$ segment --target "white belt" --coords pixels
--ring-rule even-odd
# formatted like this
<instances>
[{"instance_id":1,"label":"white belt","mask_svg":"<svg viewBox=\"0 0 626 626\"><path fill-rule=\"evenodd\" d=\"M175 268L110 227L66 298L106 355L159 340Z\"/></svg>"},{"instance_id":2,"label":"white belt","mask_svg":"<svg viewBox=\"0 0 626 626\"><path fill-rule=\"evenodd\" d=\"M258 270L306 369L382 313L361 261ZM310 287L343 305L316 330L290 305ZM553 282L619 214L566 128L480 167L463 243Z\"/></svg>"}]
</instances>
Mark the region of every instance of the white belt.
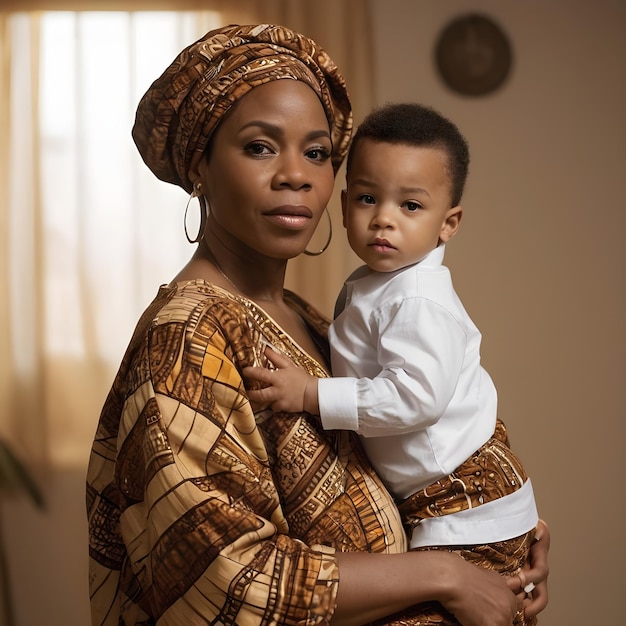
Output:
<instances>
[{"instance_id":1,"label":"white belt","mask_svg":"<svg viewBox=\"0 0 626 626\"><path fill-rule=\"evenodd\" d=\"M529 478L519 490L495 500L457 513L425 519L414 527L410 541L410 548L447 545L471 545L491 543L517 537L534 528L539 520L531 482Z\"/></svg>"}]
</instances>

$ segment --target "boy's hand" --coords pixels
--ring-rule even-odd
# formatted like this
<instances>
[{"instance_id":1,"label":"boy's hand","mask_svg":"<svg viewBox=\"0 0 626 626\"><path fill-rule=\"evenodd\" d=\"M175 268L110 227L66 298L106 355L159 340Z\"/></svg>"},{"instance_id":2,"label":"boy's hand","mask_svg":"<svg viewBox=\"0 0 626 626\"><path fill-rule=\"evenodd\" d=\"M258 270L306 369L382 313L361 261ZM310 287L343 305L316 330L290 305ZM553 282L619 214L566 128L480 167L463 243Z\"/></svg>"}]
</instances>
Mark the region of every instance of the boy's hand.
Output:
<instances>
[{"instance_id":1,"label":"boy's hand","mask_svg":"<svg viewBox=\"0 0 626 626\"><path fill-rule=\"evenodd\" d=\"M259 382L266 386L261 389L248 389L248 397L254 405L263 407L270 406L274 411L295 412L306 411L313 414L319 414L319 407L317 393L317 378L310 375L302 369L293 364L291 360L268 346L265 353L268 359L276 368L275 370L259 367L247 367L243 369L243 374L246 379Z\"/></svg>"}]
</instances>

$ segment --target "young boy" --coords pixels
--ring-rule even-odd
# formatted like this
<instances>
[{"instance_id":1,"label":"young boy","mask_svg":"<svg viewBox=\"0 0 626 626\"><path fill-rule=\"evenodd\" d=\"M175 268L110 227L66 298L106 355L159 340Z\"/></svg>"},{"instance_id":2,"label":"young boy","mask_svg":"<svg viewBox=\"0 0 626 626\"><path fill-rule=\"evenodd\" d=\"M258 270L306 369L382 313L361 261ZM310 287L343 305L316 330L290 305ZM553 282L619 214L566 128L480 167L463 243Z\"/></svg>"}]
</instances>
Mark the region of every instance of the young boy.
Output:
<instances>
[{"instance_id":1,"label":"young boy","mask_svg":"<svg viewBox=\"0 0 626 626\"><path fill-rule=\"evenodd\" d=\"M494 384L480 363L480 333L467 314L453 288L449 270L442 264L445 245L458 231L462 215L460 203L468 171L469 157L468 144L455 125L431 108L409 103L388 105L372 112L356 131L347 160L347 188L342 194L343 220L352 249L366 263L345 282L329 333L333 378L319 379L309 376L276 351L267 350L268 358L277 369L248 368L244 374L269 386L248 392L251 400L279 411L306 411L319 415L325 428L354 430L360 435L367 454L390 491L397 498L413 549L440 546L457 549L468 559L509 574L516 574L525 561L538 519L531 484L518 458L510 451L504 426L496 417L497 399Z\"/></svg>"}]
</instances>

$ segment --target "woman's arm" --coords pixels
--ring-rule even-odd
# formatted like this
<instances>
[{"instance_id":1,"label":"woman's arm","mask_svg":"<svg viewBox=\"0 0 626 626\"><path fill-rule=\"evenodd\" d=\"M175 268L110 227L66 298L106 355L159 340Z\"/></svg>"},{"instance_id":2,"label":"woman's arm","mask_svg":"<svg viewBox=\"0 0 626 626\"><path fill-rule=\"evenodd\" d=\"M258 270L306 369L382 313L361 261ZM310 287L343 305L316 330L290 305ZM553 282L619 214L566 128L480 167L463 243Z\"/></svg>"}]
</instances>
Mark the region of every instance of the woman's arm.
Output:
<instances>
[{"instance_id":1,"label":"woman's arm","mask_svg":"<svg viewBox=\"0 0 626 626\"><path fill-rule=\"evenodd\" d=\"M414 551L396 555L383 555L356 553L342 553L337 555L340 573L340 582L335 613L331 623L335 626L357 626L389 615L418 603L437 600L465 626L510 626L521 602L508 587L506 581L501 575L469 563L454 553L443 551Z\"/></svg>"},{"instance_id":2,"label":"woman's arm","mask_svg":"<svg viewBox=\"0 0 626 626\"><path fill-rule=\"evenodd\" d=\"M528 562L521 576L505 577L467 562L455 554L442 551L421 551L395 555L377 555L358 553L337 554L340 571L340 582L336 609L331 625L336 626L353 626L377 619L408 607L407 600L416 603L437 600L465 626L510 626L517 611L523 609L527 621L546 608L548 601L548 555L550 544L549 527L540 519ZM522 589L531 582L535 588L528 594Z\"/></svg>"},{"instance_id":3,"label":"woman's arm","mask_svg":"<svg viewBox=\"0 0 626 626\"><path fill-rule=\"evenodd\" d=\"M327 623L334 609L339 570L332 549L313 548L291 535L274 481L262 434L258 430L233 356L235 347L251 361L250 341L244 338L238 344L230 343L220 328L241 328L227 317L235 315L231 301L214 307L217 321L208 315L193 317L206 298L199 290L182 299L168 298L163 308L151 307L133 340L102 414L88 470L88 493L92 619L94 624L151 622L165 625L217 620L226 623L266 624L270 622L313 624Z\"/></svg>"}]
</instances>

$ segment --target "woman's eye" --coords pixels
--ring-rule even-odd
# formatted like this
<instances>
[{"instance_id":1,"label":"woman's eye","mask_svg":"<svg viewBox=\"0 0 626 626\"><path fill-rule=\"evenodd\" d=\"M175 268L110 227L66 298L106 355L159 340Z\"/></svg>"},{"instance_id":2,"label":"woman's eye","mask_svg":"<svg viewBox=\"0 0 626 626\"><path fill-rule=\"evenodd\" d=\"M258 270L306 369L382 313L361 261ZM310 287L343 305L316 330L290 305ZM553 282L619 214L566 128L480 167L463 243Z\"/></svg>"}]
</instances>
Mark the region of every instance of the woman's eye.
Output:
<instances>
[{"instance_id":1,"label":"woman's eye","mask_svg":"<svg viewBox=\"0 0 626 626\"><path fill-rule=\"evenodd\" d=\"M245 146L244 150L255 156L260 156L272 153L269 147L263 143L259 142L251 142Z\"/></svg>"},{"instance_id":2,"label":"woman's eye","mask_svg":"<svg viewBox=\"0 0 626 626\"><path fill-rule=\"evenodd\" d=\"M329 159L331 155L330 151L326 148L319 146L321 147L316 147L311 149L306 152L307 157L313 160L323 162Z\"/></svg>"}]
</instances>

